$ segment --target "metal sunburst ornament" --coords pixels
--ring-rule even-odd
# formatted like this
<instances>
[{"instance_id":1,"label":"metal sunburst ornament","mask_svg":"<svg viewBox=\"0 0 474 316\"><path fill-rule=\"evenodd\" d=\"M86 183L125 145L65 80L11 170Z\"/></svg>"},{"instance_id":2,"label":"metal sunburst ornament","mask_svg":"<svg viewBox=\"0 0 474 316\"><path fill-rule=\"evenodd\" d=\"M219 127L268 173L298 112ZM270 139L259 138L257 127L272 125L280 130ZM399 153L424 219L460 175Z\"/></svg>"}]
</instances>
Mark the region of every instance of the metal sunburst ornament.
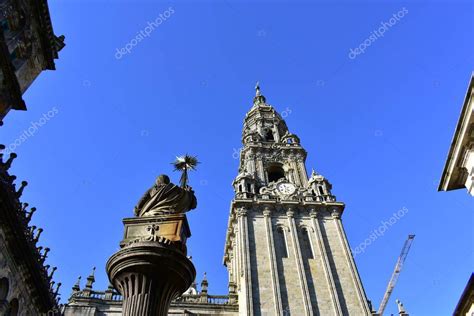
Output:
<instances>
[{"instance_id":1,"label":"metal sunburst ornament","mask_svg":"<svg viewBox=\"0 0 474 316\"><path fill-rule=\"evenodd\" d=\"M176 157L176 160L172 163L174 167L174 171L180 171L182 172L180 180L180 184L183 189L187 186L189 178L188 173L188 171L195 170L196 170L197 164L199 164L199 161L198 161L196 156L193 156L186 154L185 155L180 157Z\"/></svg>"}]
</instances>

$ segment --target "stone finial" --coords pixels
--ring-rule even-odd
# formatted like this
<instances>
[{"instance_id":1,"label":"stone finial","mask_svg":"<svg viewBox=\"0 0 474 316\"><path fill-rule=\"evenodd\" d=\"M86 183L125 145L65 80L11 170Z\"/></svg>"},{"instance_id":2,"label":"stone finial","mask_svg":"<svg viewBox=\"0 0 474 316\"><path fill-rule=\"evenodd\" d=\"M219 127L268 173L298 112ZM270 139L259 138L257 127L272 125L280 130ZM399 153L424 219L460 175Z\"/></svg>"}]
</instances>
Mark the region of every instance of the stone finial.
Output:
<instances>
[{"instance_id":1,"label":"stone finial","mask_svg":"<svg viewBox=\"0 0 474 316\"><path fill-rule=\"evenodd\" d=\"M61 287L62 283L58 283L56 287L56 289L54 293L54 296L57 297L59 292L59 288Z\"/></svg>"},{"instance_id":2,"label":"stone finial","mask_svg":"<svg viewBox=\"0 0 474 316\"><path fill-rule=\"evenodd\" d=\"M15 158L17 158L17 154L13 153L11 153L8 160L3 164L3 168L4 170L8 170L11 166L12 163Z\"/></svg>"},{"instance_id":3,"label":"stone finial","mask_svg":"<svg viewBox=\"0 0 474 316\"><path fill-rule=\"evenodd\" d=\"M77 280L77 281L72 288L73 294L79 292L80 290L80 286L81 276L79 276Z\"/></svg>"},{"instance_id":4,"label":"stone finial","mask_svg":"<svg viewBox=\"0 0 474 316\"><path fill-rule=\"evenodd\" d=\"M52 279L55 271L57 270L57 267L53 267L49 275L48 276L49 279Z\"/></svg>"},{"instance_id":5,"label":"stone finial","mask_svg":"<svg viewBox=\"0 0 474 316\"><path fill-rule=\"evenodd\" d=\"M43 231L43 229L42 228L38 228L37 230L37 234L36 235L33 239L33 242L36 243L38 242L41 235Z\"/></svg>"},{"instance_id":6,"label":"stone finial","mask_svg":"<svg viewBox=\"0 0 474 316\"><path fill-rule=\"evenodd\" d=\"M30 222L33 215L36 211L37 210L36 207L33 207L29 210L31 211L27 213L26 218L28 224ZM27 204L26 202L25 204Z\"/></svg>"},{"instance_id":7,"label":"stone finial","mask_svg":"<svg viewBox=\"0 0 474 316\"><path fill-rule=\"evenodd\" d=\"M50 248L46 247L45 249L44 247L44 251L43 254L42 254L40 259L40 263L44 263L44 261L45 261L50 250Z\"/></svg>"},{"instance_id":8,"label":"stone finial","mask_svg":"<svg viewBox=\"0 0 474 316\"><path fill-rule=\"evenodd\" d=\"M28 184L28 182L26 181L22 181L21 184L20 188L17 190L16 194L17 198L20 198L22 194L24 189Z\"/></svg>"},{"instance_id":9,"label":"stone finial","mask_svg":"<svg viewBox=\"0 0 474 316\"><path fill-rule=\"evenodd\" d=\"M31 239L32 241L33 239L34 233L37 227L34 225L32 225L29 229L28 233Z\"/></svg>"},{"instance_id":10,"label":"stone finial","mask_svg":"<svg viewBox=\"0 0 474 316\"><path fill-rule=\"evenodd\" d=\"M201 282L201 292L199 293L200 297L200 299L199 300L204 303L207 303L208 301L208 286L207 275L205 271L204 274L203 278Z\"/></svg>"},{"instance_id":11,"label":"stone finial","mask_svg":"<svg viewBox=\"0 0 474 316\"><path fill-rule=\"evenodd\" d=\"M22 203L22 206L21 211L25 213L26 213L26 210L29 205L29 204L25 202L26 203Z\"/></svg>"},{"instance_id":12,"label":"stone finial","mask_svg":"<svg viewBox=\"0 0 474 316\"><path fill-rule=\"evenodd\" d=\"M402 302L398 299L396 301L399 313L400 316L409 316L409 315L406 311L404 307Z\"/></svg>"},{"instance_id":13,"label":"stone finial","mask_svg":"<svg viewBox=\"0 0 474 316\"><path fill-rule=\"evenodd\" d=\"M87 282L85 286L86 289L92 289L93 284L95 281L95 275L94 277L96 267L93 267L91 274L87 277Z\"/></svg>"},{"instance_id":14,"label":"stone finial","mask_svg":"<svg viewBox=\"0 0 474 316\"><path fill-rule=\"evenodd\" d=\"M208 273L204 272L203 280L201 282L201 294L207 294L208 292L208 287L207 274Z\"/></svg>"}]
</instances>

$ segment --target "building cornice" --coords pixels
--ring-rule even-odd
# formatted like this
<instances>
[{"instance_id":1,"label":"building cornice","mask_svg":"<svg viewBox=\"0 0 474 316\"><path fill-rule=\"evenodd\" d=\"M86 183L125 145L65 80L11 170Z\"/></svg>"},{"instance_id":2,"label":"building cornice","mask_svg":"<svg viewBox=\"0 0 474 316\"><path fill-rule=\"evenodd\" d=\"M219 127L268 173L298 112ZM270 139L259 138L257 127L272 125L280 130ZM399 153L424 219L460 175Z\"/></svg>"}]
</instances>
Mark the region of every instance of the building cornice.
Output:
<instances>
[{"instance_id":1,"label":"building cornice","mask_svg":"<svg viewBox=\"0 0 474 316\"><path fill-rule=\"evenodd\" d=\"M459 183L457 177L454 177L460 160L462 159L462 149L469 141L470 136L467 134L470 132L474 132L474 131L470 131L471 125L474 124L474 102L473 98L474 90L474 73L472 73L470 81L464 100L463 106L461 112L453 137L445 164L440 182L438 187L438 191L445 191L462 188L464 187L464 183Z\"/></svg>"}]
</instances>

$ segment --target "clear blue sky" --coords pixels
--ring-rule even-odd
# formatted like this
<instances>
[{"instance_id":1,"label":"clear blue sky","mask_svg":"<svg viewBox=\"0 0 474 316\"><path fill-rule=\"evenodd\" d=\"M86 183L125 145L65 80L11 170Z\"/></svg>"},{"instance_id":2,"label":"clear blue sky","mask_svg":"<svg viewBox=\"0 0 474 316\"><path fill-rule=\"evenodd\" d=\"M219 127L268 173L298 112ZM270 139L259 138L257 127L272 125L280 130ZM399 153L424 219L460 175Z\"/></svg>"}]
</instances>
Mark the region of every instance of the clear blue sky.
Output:
<instances>
[{"instance_id":1,"label":"clear blue sky","mask_svg":"<svg viewBox=\"0 0 474 316\"><path fill-rule=\"evenodd\" d=\"M78 275L87 276L93 266L98 266L96 289L106 289L105 261L117 248L123 232L121 219L132 215L133 206L159 173L167 173L177 182L179 175L172 172L171 162L176 156L187 152L198 156L202 162L198 171L191 174L191 183L198 195L198 209L189 214L192 233L189 249L198 271L198 281L207 270L211 294L226 293L227 276L222 259L229 206L233 195L231 183L237 173L238 161L232 156L239 148L243 117L251 106L255 81L259 80L268 102L281 112L286 111L288 128L300 137L308 153L307 168L313 167L332 181L334 194L347 205L343 220L351 246L355 247L395 212L405 206L409 212L355 259L369 299L378 307L405 238L410 232L417 235L387 311L388 315L396 312L395 298L400 298L412 315L450 315L474 267L473 200L465 190L437 193L437 187L474 63L473 30L473 6L469 1L345 2L212 2L50 1L50 9L56 34L65 34L67 44L56 64L58 70L43 73L25 94L28 112L11 112L1 130L3 143L8 144L55 106L58 112L15 150L19 155L12 170L18 177L30 181L23 199L39 209L32 222L45 228L40 244L52 247L48 264L59 266L56 279L63 282L62 297L66 300ZM357 47L385 22L403 9L407 13L355 59L349 58L350 49ZM171 7L168 17L119 60L115 53Z\"/></svg>"}]
</instances>

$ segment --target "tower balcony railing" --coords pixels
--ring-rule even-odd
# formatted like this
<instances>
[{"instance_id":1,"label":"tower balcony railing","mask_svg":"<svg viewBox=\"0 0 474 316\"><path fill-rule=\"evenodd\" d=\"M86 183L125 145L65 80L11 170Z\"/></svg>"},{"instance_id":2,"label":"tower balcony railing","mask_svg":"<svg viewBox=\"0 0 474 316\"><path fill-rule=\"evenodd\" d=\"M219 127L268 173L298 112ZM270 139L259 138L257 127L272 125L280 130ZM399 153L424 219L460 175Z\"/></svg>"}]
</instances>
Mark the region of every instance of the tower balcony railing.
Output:
<instances>
[{"instance_id":1,"label":"tower balcony railing","mask_svg":"<svg viewBox=\"0 0 474 316\"><path fill-rule=\"evenodd\" d=\"M292 196L286 199L286 200L306 202L336 202L336 196L332 195L307 195L303 196ZM276 201L281 199L280 197L269 194L255 194L244 192L239 192L235 195L236 200L252 200L254 201L259 200L263 200Z\"/></svg>"}]
</instances>

